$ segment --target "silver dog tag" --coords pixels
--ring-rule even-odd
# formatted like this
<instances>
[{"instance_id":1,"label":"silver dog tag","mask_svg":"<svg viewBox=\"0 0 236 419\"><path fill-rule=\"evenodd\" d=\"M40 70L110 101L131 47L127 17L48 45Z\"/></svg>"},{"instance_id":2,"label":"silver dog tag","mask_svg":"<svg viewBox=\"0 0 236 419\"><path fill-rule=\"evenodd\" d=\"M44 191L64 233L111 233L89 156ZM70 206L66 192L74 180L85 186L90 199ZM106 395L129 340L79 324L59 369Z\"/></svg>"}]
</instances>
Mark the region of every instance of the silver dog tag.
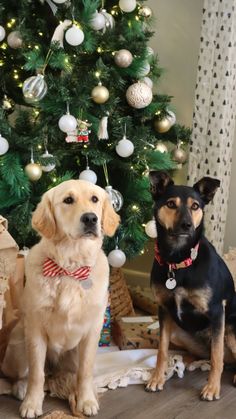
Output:
<instances>
[{"instance_id":1,"label":"silver dog tag","mask_svg":"<svg viewBox=\"0 0 236 419\"><path fill-rule=\"evenodd\" d=\"M92 287L93 283L91 278L88 278L88 279L81 281L81 284L82 288L86 289L90 289Z\"/></svg>"},{"instance_id":2,"label":"silver dog tag","mask_svg":"<svg viewBox=\"0 0 236 419\"><path fill-rule=\"evenodd\" d=\"M171 267L169 267L168 278L169 279L167 279L165 284L167 289L171 290L175 288L177 284L176 280L175 279L175 275L173 271L172 272Z\"/></svg>"}]
</instances>

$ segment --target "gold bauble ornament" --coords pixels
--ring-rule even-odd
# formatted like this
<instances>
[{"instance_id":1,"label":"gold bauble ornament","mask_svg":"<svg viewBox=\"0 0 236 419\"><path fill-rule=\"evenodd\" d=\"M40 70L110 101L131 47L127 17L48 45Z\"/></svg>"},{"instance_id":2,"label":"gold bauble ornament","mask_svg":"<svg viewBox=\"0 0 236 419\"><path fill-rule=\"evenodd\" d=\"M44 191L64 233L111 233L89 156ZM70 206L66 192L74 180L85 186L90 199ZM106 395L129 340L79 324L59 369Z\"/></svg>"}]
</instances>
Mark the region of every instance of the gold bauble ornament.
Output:
<instances>
[{"instance_id":1,"label":"gold bauble ornament","mask_svg":"<svg viewBox=\"0 0 236 419\"><path fill-rule=\"evenodd\" d=\"M151 8L147 6L141 6L138 11L138 15L143 17L146 18L150 18L152 16L152 12L153 13Z\"/></svg>"},{"instance_id":2,"label":"gold bauble ornament","mask_svg":"<svg viewBox=\"0 0 236 419\"><path fill-rule=\"evenodd\" d=\"M180 164L185 163L187 159L187 154L185 150L180 147L180 145L176 145L178 146L171 152L172 159L176 162Z\"/></svg>"},{"instance_id":3,"label":"gold bauble ornament","mask_svg":"<svg viewBox=\"0 0 236 419\"><path fill-rule=\"evenodd\" d=\"M28 177L31 181L36 181L40 179L42 175L42 169L41 165L40 165L36 163L31 162L25 166L25 172Z\"/></svg>"},{"instance_id":4,"label":"gold bauble ornament","mask_svg":"<svg viewBox=\"0 0 236 419\"><path fill-rule=\"evenodd\" d=\"M104 87L100 81L98 85L99 86L94 87L91 93L91 96L94 102L100 104L102 104L106 102L109 98L109 91L105 86Z\"/></svg>"},{"instance_id":5,"label":"gold bauble ornament","mask_svg":"<svg viewBox=\"0 0 236 419\"><path fill-rule=\"evenodd\" d=\"M155 150L160 152L161 153L166 153L168 152L168 148L166 146L163 142L159 141L156 146L155 149Z\"/></svg>"},{"instance_id":6,"label":"gold bauble ornament","mask_svg":"<svg viewBox=\"0 0 236 419\"><path fill-rule=\"evenodd\" d=\"M154 127L156 131L160 133L163 133L168 132L172 125L172 123L169 117L168 119L168 116L166 116L161 119L158 118L154 119Z\"/></svg>"}]
</instances>

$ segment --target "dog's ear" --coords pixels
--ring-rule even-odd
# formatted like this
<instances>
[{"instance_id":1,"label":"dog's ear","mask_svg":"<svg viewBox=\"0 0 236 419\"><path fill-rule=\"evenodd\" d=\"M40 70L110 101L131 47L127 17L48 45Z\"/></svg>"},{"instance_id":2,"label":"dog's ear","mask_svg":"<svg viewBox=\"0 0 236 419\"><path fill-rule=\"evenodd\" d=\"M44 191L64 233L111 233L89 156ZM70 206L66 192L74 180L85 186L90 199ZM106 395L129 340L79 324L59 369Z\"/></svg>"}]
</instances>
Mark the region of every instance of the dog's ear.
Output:
<instances>
[{"instance_id":1,"label":"dog's ear","mask_svg":"<svg viewBox=\"0 0 236 419\"><path fill-rule=\"evenodd\" d=\"M151 185L150 189L154 200L159 198L165 191L167 187L174 184L174 182L168 174L168 173L161 171L150 171L149 174L150 183Z\"/></svg>"},{"instance_id":2,"label":"dog's ear","mask_svg":"<svg viewBox=\"0 0 236 419\"><path fill-rule=\"evenodd\" d=\"M55 235L56 231L56 224L54 216L50 199L47 191L43 196L41 202L37 205L36 209L33 214L32 219L32 227L41 235L49 239L50 239Z\"/></svg>"},{"instance_id":3,"label":"dog's ear","mask_svg":"<svg viewBox=\"0 0 236 419\"><path fill-rule=\"evenodd\" d=\"M213 198L216 192L220 185L220 180L209 177L204 177L196 183L193 187L200 195L202 200L204 204L208 204Z\"/></svg>"},{"instance_id":4,"label":"dog's ear","mask_svg":"<svg viewBox=\"0 0 236 419\"><path fill-rule=\"evenodd\" d=\"M114 234L119 225L120 221L120 219L119 215L115 212L113 208L108 193L105 199L103 209L103 216L102 223L104 234L110 237L112 237Z\"/></svg>"}]
</instances>

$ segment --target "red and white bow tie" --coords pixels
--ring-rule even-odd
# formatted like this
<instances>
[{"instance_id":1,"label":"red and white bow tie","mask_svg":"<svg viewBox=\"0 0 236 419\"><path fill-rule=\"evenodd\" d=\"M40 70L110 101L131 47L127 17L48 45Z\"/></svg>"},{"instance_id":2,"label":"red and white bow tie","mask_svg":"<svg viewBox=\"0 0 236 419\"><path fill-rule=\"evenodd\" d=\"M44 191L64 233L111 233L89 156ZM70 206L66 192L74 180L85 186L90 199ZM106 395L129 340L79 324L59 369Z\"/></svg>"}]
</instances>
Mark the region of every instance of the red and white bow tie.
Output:
<instances>
[{"instance_id":1,"label":"red and white bow tie","mask_svg":"<svg viewBox=\"0 0 236 419\"><path fill-rule=\"evenodd\" d=\"M89 276L91 269L91 268L87 266L79 268L75 271L71 272L61 267L55 262L51 259L50 258L46 258L43 264L43 275L48 277L52 277L61 276L63 275L72 277L78 280L86 280Z\"/></svg>"}]
</instances>

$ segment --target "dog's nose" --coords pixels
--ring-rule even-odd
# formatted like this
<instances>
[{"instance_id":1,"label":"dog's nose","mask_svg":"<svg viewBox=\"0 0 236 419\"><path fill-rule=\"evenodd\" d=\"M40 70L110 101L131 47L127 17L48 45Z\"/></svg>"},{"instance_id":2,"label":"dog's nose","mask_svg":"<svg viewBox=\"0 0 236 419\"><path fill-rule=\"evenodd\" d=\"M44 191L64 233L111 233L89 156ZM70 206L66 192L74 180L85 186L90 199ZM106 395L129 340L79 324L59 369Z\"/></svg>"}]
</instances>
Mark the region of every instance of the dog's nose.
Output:
<instances>
[{"instance_id":1,"label":"dog's nose","mask_svg":"<svg viewBox=\"0 0 236 419\"><path fill-rule=\"evenodd\" d=\"M189 220L182 220L181 226L183 230L187 231L188 230L191 228L192 224Z\"/></svg>"},{"instance_id":2,"label":"dog's nose","mask_svg":"<svg viewBox=\"0 0 236 419\"><path fill-rule=\"evenodd\" d=\"M81 217L81 222L84 223L85 226L92 226L96 225L96 224L98 220L98 218L96 214L94 213L84 213Z\"/></svg>"}]
</instances>

